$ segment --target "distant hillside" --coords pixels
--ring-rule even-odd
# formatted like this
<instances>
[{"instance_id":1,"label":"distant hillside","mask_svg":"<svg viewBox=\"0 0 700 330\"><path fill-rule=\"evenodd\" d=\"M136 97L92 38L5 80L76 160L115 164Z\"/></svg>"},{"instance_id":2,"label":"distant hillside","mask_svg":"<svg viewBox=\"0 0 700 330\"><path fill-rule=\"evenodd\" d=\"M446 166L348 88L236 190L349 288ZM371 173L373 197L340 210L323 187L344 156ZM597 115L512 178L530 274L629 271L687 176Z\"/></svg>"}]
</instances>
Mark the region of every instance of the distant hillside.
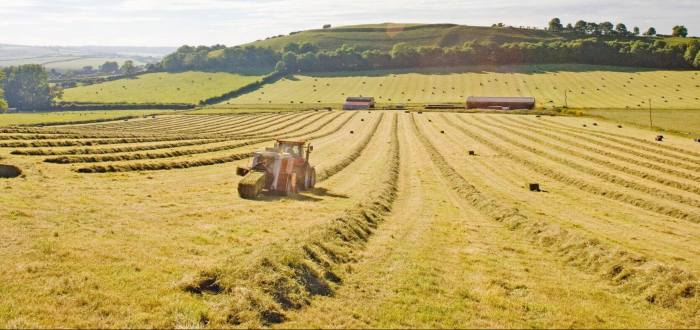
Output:
<instances>
[{"instance_id":1,"label":"distant hillside","mask_svg":"<svg viewBox=\"0 0 700 330\"><path fill-rule=\"evenodd\" d=\"M91 66L96 67L106 61L116 61L122 63L127 60L132 60L138 65L157 62L164 56L176 50L171 47L132 47L110 46L77 46L73 47L55 46L33 46L0 44L0 67L27 64L41 64L50 69L64 70L75 69L81 69L85 66Z\"/></svg>"},{"instance_id":2,"label":"distant hillside","mask_svg":"<svg viewBox=\"0 0 700 330\"><path fill-rule=\"evenodd\" d=\"M541 64L567 63L674 69L689 69L700 68L700 40L696 38L672 38L664 36L638 36L639 30L633 33L620 27L621 31L596 28L592 30L571 27L559 32L530 28L518 28L505 26L483 27L448 24L385 24L348 26L296 32L283 36L277 36L240 46L228 47L222 45L206 46L182 46L176 52L165 57L161 63L160 69L171 72L191 70L241 72L248 70L288 72L348 71L474 65Z\"/></svg>"},{"instance_id":3,"label":"distant hillside","mask_svg":"<svg viewBox=\"0 0 700 330\"><path fill-rule=\"evenodd\" d=\"M553 40L561 37L543 30L465 26L453 24L403 24L383 23L385 24L351 26L305 31L285 36L279 36L256 42L250 44L259 47L269 47L275 50L280 50L289 43L310 43L316 45L322 50L334 50L345 44L357 47L361 49L370 49L389 50L397 43L406 43L412 46L433 46L448 47L460 45L467 41L478 41L489 40L499 43L520 41L535 42L545 40Z\"/></svg>"},{"instance_id":4,"label":"distant hillside","mask_svg":"<svg viewBox=\"0 0 700 330\"><path fill-rule=\"evenodd\" d=\"M497 44L512 42L534 42L577 39L582 36L574 34L568 35L560 33L554 33L539 29L533 29L510 27L496 27L468 26L453 24L406 24L384 23L383 24L344 26L326 29L319 29L297 32L288 35L272 37L248 44L259 47L268 47L278 51L282 50L285 45L292 43L302 44L307 43L315 45L321 50L334 50L344 45L353 46L363 50L372 49L388 51L398 43L405 43L412 47L429 46L448 47L459 46L469 41L490 41ZM671 44L680 44L687 43L698 38L673 38L659 37L653 39L662 39ZM637 39L645 40L650 38L612 36L605 39L626 41Z\"/></svg>"}]
</instances>

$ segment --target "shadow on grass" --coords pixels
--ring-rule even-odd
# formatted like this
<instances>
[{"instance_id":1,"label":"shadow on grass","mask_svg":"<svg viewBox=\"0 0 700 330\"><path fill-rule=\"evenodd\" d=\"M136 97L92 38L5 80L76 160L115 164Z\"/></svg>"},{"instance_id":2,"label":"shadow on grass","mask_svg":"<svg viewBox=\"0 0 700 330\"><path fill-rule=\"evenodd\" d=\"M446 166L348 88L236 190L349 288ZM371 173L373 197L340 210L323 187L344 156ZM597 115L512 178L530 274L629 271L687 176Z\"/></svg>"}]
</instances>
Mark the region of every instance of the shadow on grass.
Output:
<instances>
[{"instance_id":1,"label":"shadow on grass","mask_svg":"<svg viewBox=\"0 0 700 330\"><path fill-rule=\"evenodd\" d=\"M255 200L259 201L268 202L273 202L283 200L291 200L302 201L319 202L325 199L320 197L341 198L345 199L349 198L347 195L331 193L328 189L324 188L315 188L310 190L287 196L284 196L276 192L266 191L262 192Z\"/></svg>"}]
</instances>

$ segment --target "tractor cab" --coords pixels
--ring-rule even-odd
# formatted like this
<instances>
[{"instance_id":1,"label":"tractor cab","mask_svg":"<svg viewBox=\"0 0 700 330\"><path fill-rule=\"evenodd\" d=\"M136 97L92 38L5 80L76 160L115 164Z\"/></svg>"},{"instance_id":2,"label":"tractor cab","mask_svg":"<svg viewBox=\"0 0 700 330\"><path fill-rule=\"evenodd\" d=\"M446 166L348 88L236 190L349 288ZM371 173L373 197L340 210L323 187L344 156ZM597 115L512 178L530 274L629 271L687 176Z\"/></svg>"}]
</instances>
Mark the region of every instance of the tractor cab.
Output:
<instances>
[{"instance_id":1,"label":"tractor cab","mask_svg":"<svg viewBox=\"0 0 700 330\"><path fill-rule=\"evenodd\" d=\"M298 141L276 140L274 147L252 153L253 159L250 167L238 167L236 171L238 175L244 177L239 184L239 194L244 198L253 198L264 189L281 193L285 195L302 190L307 190L315 187L316 177L315 169L309 162L310 152L314 149L304 141Z\"/></svg>"}]
</instances>

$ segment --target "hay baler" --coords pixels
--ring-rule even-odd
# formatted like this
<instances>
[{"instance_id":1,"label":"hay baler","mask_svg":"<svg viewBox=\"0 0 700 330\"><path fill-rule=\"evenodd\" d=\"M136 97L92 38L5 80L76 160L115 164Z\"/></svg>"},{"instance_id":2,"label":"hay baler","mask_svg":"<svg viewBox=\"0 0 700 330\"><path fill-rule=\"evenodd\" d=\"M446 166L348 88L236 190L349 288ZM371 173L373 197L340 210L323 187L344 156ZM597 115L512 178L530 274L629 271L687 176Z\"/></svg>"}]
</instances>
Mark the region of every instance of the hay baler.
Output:
<instances>
[{"instance_id":1,"label":"hay baler","mask_svg":"<svg viewBox=\"0 0 700 330\"><path fill-rule=\"evenodd\" d=\"M277 140L274 147L259 151L254 153L251 167L238 167L236 173L243 177L238 186L239 195L243 198L250 199L254 198L264 190L278 193L285 196L295 193L300 190L312 189L316 182L316 174L315 169L309 162L309 157L314 147L310 145L306 146L306 141L293 141Z\"/></svg>"}]
</instances>

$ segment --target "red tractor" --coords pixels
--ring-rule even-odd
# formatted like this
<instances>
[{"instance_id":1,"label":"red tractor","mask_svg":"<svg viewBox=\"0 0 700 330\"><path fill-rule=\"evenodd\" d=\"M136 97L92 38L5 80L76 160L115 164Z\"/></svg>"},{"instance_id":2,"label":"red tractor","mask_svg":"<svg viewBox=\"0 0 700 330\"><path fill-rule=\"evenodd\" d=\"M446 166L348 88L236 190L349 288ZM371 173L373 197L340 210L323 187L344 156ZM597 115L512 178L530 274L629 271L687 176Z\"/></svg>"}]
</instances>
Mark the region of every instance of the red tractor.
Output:
<instances>
[{"instance_id":1,"label":"red tractor","mask_svg":"<svg viewBox=\"0 0 700 330\"><path fill-rule=\"evenodd\" d=\"M239 195L243 198L253 199L265 189L286 196L302 190L312 189L316 182L316 173L315 168L309 164L309 156L314 147L310 145L305 147L307 141L291 141L277 140L274 147L255 152L252 163L250 167L237 167L237 175L244 176L238 186Z\"/></svg>"}]
</instances>

